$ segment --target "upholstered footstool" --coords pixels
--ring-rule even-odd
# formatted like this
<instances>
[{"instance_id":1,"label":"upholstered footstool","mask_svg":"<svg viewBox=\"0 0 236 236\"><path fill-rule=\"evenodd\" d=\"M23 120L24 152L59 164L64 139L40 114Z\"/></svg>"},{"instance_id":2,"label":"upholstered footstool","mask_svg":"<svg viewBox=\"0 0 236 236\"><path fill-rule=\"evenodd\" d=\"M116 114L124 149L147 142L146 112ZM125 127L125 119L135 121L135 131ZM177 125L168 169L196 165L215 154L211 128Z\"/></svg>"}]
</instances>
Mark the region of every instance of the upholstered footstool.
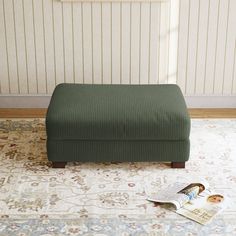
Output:
<instances>
[{"instance_id":1,"label":"upholstered footstool","mask_svg":"<svg viewBox=\"0 0 236 236\"><path fill-rule=\"evenodd\" d=\"M47 152L49 161L52 161L54 167L65 167L66 162L111 162L115 161L124 162L172 162L172 167L179 168L185 168L185 162L189 159L190 141L189 143L190 125L190 120L184 99L180 89L177 85L98 85L76 84L60 84L55 89L51 99L46 118L47 144Z\"/></svg>"}]
</instances>

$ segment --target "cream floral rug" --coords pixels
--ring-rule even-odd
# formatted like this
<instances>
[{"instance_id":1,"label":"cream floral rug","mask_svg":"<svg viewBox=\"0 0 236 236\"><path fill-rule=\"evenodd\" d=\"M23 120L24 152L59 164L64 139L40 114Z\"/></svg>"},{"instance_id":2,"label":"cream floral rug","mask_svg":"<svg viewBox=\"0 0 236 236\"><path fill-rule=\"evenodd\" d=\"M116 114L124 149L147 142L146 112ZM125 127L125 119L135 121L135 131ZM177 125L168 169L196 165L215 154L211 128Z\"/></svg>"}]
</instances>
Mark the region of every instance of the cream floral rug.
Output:
<instances>
[{"instance_id":1,"label":"cream floral rug","mask_svg":"<svg viewBox=\"0 0 236 236\"><path fill-rule=\"evenodd\" d=\"M47 161L45 144L46 140L45 128L43 119L14 119L8 120L0 119L0 236L17 235L22 236L27 235L95 235L99 236L116 235L126 236L131 235L189 235L236 235L236 119L208 120L192 119L191 140L191 155L185 169L171 169L168 163L82 163L69 163L65 169L51 169L51 163ZM160 206L147 201L145 190L158 190L165 185L178 181L189 181L200 178L206 179L210 184L211 188L227 193L230 198L230 206L206 226L202 226Z\"/></svg>"}]
</instances>

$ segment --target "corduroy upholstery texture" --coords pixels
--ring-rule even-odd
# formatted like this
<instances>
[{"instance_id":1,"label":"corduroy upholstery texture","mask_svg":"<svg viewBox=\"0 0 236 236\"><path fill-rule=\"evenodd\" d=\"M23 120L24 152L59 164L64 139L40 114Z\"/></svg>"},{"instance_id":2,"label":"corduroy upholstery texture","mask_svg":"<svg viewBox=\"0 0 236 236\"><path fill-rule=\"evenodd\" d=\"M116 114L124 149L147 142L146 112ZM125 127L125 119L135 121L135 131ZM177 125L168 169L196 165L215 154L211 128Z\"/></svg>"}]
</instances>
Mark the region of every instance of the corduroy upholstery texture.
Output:
<instances>
[{"instance_id":1,"label":"corduroy upholstery texture","mask_svg":"<svg viewBox=\"0 0 236 236\"><path fill-rule=\"evenodd\" d=\"M97 85L75 84L60 84L55 89L48 110L46 118L47 144L48 159L55 162L74 161L93 161L97 162L112 161L165 161L183 162L188 160L189 156L189 146L190 120L182 93L177 85Z\"/></svg>"}]
</instances>

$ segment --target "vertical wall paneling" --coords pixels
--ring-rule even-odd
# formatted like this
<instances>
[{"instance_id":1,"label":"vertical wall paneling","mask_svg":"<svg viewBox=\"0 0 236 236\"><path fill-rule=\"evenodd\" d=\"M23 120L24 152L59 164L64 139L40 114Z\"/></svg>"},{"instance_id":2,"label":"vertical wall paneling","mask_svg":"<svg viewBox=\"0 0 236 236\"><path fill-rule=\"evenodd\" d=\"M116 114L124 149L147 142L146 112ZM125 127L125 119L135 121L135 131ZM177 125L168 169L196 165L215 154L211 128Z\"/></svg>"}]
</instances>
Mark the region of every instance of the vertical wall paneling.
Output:
<instances>
[{"instance_id":1,"label":"vertical wall paneling","mask_svg":"<svg viewBox=\"0 0 236 236\"><path fill-rule=\"evenodd\" d=\"M102 44L101 25L101 3L95 2L92 5L92 12L93 24L92 22L93 28L93 69L94 83L97 84L101 84L102 82L102 53L101 48L102 50L101 44Z\"/></svg>"},{"instance_id":2,"label":"vertical wall paneling","mask_svg":"<svg viewBox=\"0 0 236 236\"><path fill-rule=\"evenodd\" d=\"M186 83L186 93L189 94L193 94L195 89L195 83L196 77L195 79L196 71L196 66L197 48L198 32L199 12L199 0L191 0L189 1L190 7L189 23L188 36L188 41L187 58L187 62Z\"/></svg>"},{"instance_id":3,"label":"vertical wall paneling","mask_svg":"<svg viewBox=\"0 0 236 236\"><path fill-rule=\"evenodd\" d=\"M121 76L120 53L121 50L120 45L121 45L120 42L121 22L120 18L121 8L121 3L117 2L111 3L112 5L111 15L112 15L111 23L112 33L112 58L112 83L115 84L120 84L121 82Z\"/></svg>"},{"instance_id":4,"label":"vertical wall paneling","mask_svg":"<svg viewBox=\"0 0 236 236\"><path fill-rule=\"evenodd\" d=\"M64 54L63 35L63 27L62 8L62 3L61 3L57 1L53 1L53 19L54 39L54 44L55 62L56 78L56 82L57 84L65 82L64 60Z\"/></svg>"},{"instance_id":5,"label":"vertical wall paneling","mask_svg":"<svg viewBox=\"0 0 236 236\"><path fill-rule=\"evenodd\" d=\"M150 56L149 63L149 83L152 84L157 84L158 80L159 68L159 46L160 26L160 4L158 3L153 3L155 2L151 3L150 22L150 39L149 58Z\"/></svg>"},{"instance_id":6,"label":"vertical wall paneling","mask_svg":"<svg viewBox=\"0 0 236 236\"><path fill-rule=\"evenodd\" d=\"M3 18L1 27L5 29L4 18L6 14L7 32L3 34L7 40L1 37L3 56L5 51L5 65L1 64L5 79L1 81L3 89L7 93L51 94L56 84L67 82L94 83L122 83L127 84L132 83L136 84L143 83L159 83L159 74L166 78L162 82L167 82L167 67L174 65L174 56L168 54L169 50L168 45L174 47L174 37L168 36L170 12L169 3L151 2L153 3L127 2L64 2L49 0L12 0L8 1L2 0L2 6ZM7 15L3 8L5 2ZM172 62L168 63L168 57ZM173 19L178 19L174 15ZM10 71L8 76L8 66ZM176 4L176 13L178 9Z\"/></svg>"},{"instance_id":7,"label":"vertical wall paneling","mask_svg":"<svg viewBox=\"0 0 236 236\"><path fill-rule=\"evenodd\" d=\"M208 34L208 25L209 8L210 0L200 0L199 3L199 11L198 30L197 51L197 59L196 66L195 71L196 69L195 88L195 93L198 94L203 94L204 92L205 74L206 58Z\"/></svg>"},{"instance_id":8,"label":"vertical wall paneling","mask_svg":"<svg viewBox=\"0 0 236 236\"><path fill-rule=\"evenodd\" d=\"M176 83L177 64L178 44L178 38L179 18L179 0L171 0L170 10L169 39L169 46L168 73L168 83Z\"/></svg>"},{"instance_id":9,"label":"vertical wall paneling","mask_svg":"<svg viewBox=\"0 0 236 236\"><path fill-rule=\"evenodd\" d=\"M236 13L235 15L236 9L236 1L232 0L229 0L229 6L227 30L226 49L225 53L224 70L224 78L222 90L222 93L227 95L231 94L233 86L232 80L233 80L234 60L236 56L235 52L236 38L236 28L235 30L236 24ZM233 93L236 93L235 89Z\"/></svg>"},{"instance_id":10,"label":"vertical wall paneling","mask_svg":"<svg viewBox=\"0 0 236 236\"><path fill-rule=\"evenodd\" d=\"M216 52L217 48L217 34L218 30L219 10L219 0L211 0L210 3L209 19L208 36L207 52L206 63L205 83L205 91L203 91L207 94L213 94L213 87L215 71Z\"/></svg>"},{"instance_id":11,"label":"vertical wall paneling","mask_svg":"<svg viewBox=\"0 0 236 236\"><path fill-rule=\"evenodd\" d=\"M15 21L16 39L17 59L18 65L19 85L19 93L23 94L27 94L28 92L28 79L27 68L25 40L25 30L24 23L23 6L23 2L18 0L14 0Z\"/></svg>"},{"instance_id":12,"label":"vertical wall paneling","mask_svg":"<svg viewBox=\"0 0 236 236\"><path fill-rule=\"evenodd\" d=\"M33 9L32 0L23 0L24 19L25 29L25 37L26 49L27 67L27 71L28 83L29 93L32 94L37 94L38 92L37 77L36 56L35 41L34 32L35 32L34 28L34 24Z\"/></svg>"},{"instance_id":13,"label":"vertical wall paneling","mask_svg":"<svg viewBox=\"0 0 236 236\"><path fill-rule=\"evenodd\" d=\"M0 53L1 57L0 62L0 93L6 94L10 92L9 84L8 69L8 61L7 46L5 26L4 11L3 5L4 3L2 0L0 3L0 32L3 32L1 33L0 34Z\"/></svg>"},{"instance_id":14,"label":"vertical wall paneling","mask_svg":"<svg viewBox=\"0 0 236 236\"><path fill-rule=\"evenodd\" d=\"M148 84L149 80L149 63L150 63L149 59L150 35L150 3L142 3L141 6L141 12L140 19L141 17L140 28L140 53L140 66L139 64L140 70L140 77L139 79L141 84Z\"/></svg>"},{"instance_id":15,"label":"vertical wall paneling","mask_svg":"<svg viewBox=\"0 0 236 236\"><path fill-rule=\"evenodd\" d=\"M112 71L112 63L111 52L112 54L111 45L111 20L111 12L112 4L107 2L103 2L105 3L102 3L102 43L103 67L103 83L105 84L109 84L111 83Z\"/></svg>"},{"instance_id":16,"label":"vertical wall paneling","mask_svg":"<svg viewBox=\"0 0 236 236\"><path fill-rule=\"evenodd\" d=\"M82 25L82 10L81 3L73 3L72 7L73 21L73 37L74 43L73 41L74 49L73 56L74 56L73 60L74 64L74 78L76 83L82 83L83 81L84 76L83 73L83 44Z\"/></svg>"},{"instance_id":17,"label":"vertical wall paneling","mask_svg":"<svg viewBox=\"0 0 236 236\"><path fill-rule=\"evenodd\" d=\"M160 49L159 54L160 52L159 59L159 83L164 84L164 83L168 83L168 65L169 39L169 17L170 3L169 1L167 2L162 2L161 5L161 10L160 29Z\"/></svg>"},{"instance_id":18,"label":"vertical wall paneling","mask_svg":"<svg viewBox=\"0 0 236 236\"><path fill-rule=\"evenodd\" d=\"M14 1L10 0L3 0L4 12L6 31L7 46L8 58L9 74L10 92L13 93L19 93L19 80L17 58L18 58L16 52L17 52L16 47L15 27L14 14Z\"/></svg>"},{"instance_id":19,"label":"vertical wall paneling","mask_svg":"<svg viewBox=\"0 0 236 236\"><path fill-rule=\"evenodd\" d=\"M69 3L64 3L62 4L63 20L63 37L64 51L65 75L65 80L67 83L71 83L74 82L74 65L73 58L74 60L73 52L74 54L73 39L73 24L72 19L73 21L72 14L72 3L68 2Z\"/></svg>"},{"instance_id":20,"label":"vertical wall paneling","mask_svg":"<svg viewBox=\"0 0 236 236\"><path fill-rule=\"evenodd\" d=\"M144 2L88 2L70 1L64 2L53 0L0 0L0 94L8 95L15 94L24 95L51 94L57 84L67 82L105 84L140 84L177 83L185 95L195 96L204 95L227 96L236 95L235 63L236 57L236 0L176 0Z\"/></svg>"},{"instance_id":21,"label":"vertical wall paneling","mask_svg":"<svg viewBox=\"0 0 236 236\"><path fill-rule=\"evenodd\" d=\"M35 36L36 56L37 75L38 91L41 94L47 93L46 74L45 55L45 44L44 33L43 14L43 5L42 1L34 0L33 1L33 12L34 18Z\"/></svg>"},{"instance_id":22,"label":"vertical wall paneling","mask_svg":"<svg viewBox=\"0 0 236 236\"><path fill-rule=\"evenodd\" d=\"M224 0L226 1L220 1L219 10L219 19L218 28L217 33L218 31L217 39L217 43L216 48L217 46L216 52L215 71L213 87L214 91L213 90L214 94L221 94L222 92L223 83L224 77L224 69L225 63L224 65L225 57L227 34L228 16L229 4L229 0Z\"/></svg>"},{"instance_id":23,"label":"vertical wall paneling","mask_svg":"<svg viewBox=\"0 0 236 236\"><path fill-rule=\"evenodd\" d=\"M234 64L233 62L234 66L234 67L232 75L232 85L231 90L232 94L236 94L236 39L235 41L234 56Z\"/></svg>"},{"instance_id":24,"label":"vertical wall paneling","mask_svg":"<svg viewBox=\"0 0 236 236\"><path fill-rule=\"evenodd\" d=\"M125 84L129 84L130 82L130 60L131 54L130 56L131 48L131 4L133 3L123 2L121 8L121 83Z\"/></svg>"},{"instance_id":25,"label":"vertical wall paneling","mask_svg":"<svg viewBox=\"0 0 236 236\"><path fill-rule=\"evenodd\" d=\"M189 10L189 0L181 0L180 3L180 8L179 27L179 31L178 50L178 56L177 60L178 64L177 83L180 87L183 93L185 93L186 76L187 56L188 38Z\"/></svg>"},{"instance_id":26,"label":"vertical wall paneling","mask_svg":"<svg viewBox=\"0 0 236 236\"><path fill-rule=\"evenodd\" d=\"M140 70L140 57L139 59L140 53L140 20L141 6L139 6L143 3L139 3L133 2L131 5L131 47L130 64L131 84L139 84Z\"/></svg>"},{"instance_id":27,"label":"vertical wall paneling","mask_svg":"<svg viewBox=\"0 0 236 236\"><path fill-rule=\"evenodd\" d=\"M83 19L83 46L84 66L84 82L87 83L92 83L93 79L93 69L92 62L93 64L92 46L93 48L92 41L92 3L86 2L85 1L82 5Z\"/></svg>"},{"instance_id":28,"label":"vertical wall paneling","mask_svg":"<svg viewBox=\"0 0 236 236\"><path fill-rule=\"evenodd\" d=\"M45 64L46 62L47 87L48 93L52 93L52 92L55 87L56 80L55 71L54 52L54 44L53 25L52 4L51 0L43 0L44 23L45 39Z\"/></svg>"}]
</instances>

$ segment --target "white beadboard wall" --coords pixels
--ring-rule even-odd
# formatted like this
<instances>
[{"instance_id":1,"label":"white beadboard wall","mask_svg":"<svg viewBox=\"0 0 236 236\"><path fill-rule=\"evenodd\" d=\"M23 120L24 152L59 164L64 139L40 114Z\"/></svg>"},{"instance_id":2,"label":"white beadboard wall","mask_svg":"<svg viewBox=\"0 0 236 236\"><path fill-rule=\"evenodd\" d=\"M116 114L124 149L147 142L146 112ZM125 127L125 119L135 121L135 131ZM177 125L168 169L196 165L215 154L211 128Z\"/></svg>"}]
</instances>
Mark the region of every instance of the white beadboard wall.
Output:
<instances>
[{"instance_id":1,"label":"white beadboard wall","mask_svg":"<svg viewBox=\"0 0 236 236\"><path fill-rule=\"evenodd\" d=\"M177 69L177 42L179 1L174 0L163 2L64 2L53 0L0 0L0 17L1 83L1 94L41 94L51 94L56 84L64 82L77 83L121 84L162 83L175 82L175 76ZM170 20L174 21L172 35L170 35ZM169 17L172 10L172 18ZM169 53L173 60L169 59Z\"/></svg>"},{"instance_id":2,"label":"white beadboard wall","mask_svg":"<svg viewBox=\"0 0 236 236\"><path fill-rule=\"evenodd\" d=\"M178 61L177 82L181 87L183 92L188 95L236 95L236 66L235 62L236 58L236 0L180 0L179 38L178 47Z\"/></svg>"},{"instance_id":3,"label":"white beadboard wall","mask_svg":"<svg viewBox=\"0 0 236 236\"><path fill-rule=\"evenodd\" d=\"M236 107L236 0L179 0L132 2L62 2L55 0L0 0L0 107L29 106L27 101L35 101L34 106L47 106L51 94L56 84L64 82L77 83L116 84L144 84L177 83L181 88L189 106L202 107L209 101L209 106Z\"/></svg>"}]
</instances>

